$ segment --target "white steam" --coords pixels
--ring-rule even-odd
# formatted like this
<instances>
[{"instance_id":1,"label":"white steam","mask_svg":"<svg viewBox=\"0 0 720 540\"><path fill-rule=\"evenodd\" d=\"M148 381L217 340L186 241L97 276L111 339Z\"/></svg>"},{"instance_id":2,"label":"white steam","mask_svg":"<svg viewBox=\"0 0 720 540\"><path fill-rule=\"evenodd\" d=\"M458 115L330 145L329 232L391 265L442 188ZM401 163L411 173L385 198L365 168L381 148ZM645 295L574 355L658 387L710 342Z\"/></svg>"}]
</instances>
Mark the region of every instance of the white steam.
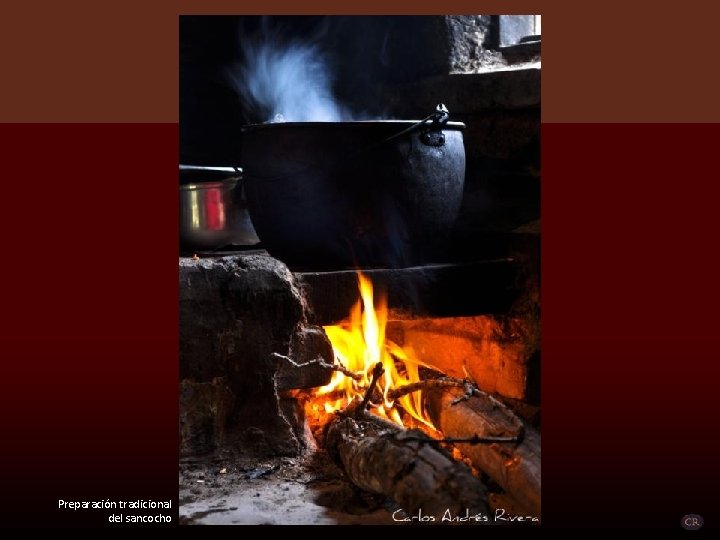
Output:
<instances>
[{"instance_id":1,"label":"white steam","mask_svg":"<svg viewBox=\"0 0 720 540\"><path fill-rule=\"evenodd\" d=\"M352 119L349 111L334 99L332 89L333 78L325 57L317 45L297 42L282 45L273 43L267 38L258 42L242 42L244 60L243 65L233 74L234 84L242 99L262 117L267 121L308 122L312 121L327 122L343 121Z\"/></svg>"}]
</instances>

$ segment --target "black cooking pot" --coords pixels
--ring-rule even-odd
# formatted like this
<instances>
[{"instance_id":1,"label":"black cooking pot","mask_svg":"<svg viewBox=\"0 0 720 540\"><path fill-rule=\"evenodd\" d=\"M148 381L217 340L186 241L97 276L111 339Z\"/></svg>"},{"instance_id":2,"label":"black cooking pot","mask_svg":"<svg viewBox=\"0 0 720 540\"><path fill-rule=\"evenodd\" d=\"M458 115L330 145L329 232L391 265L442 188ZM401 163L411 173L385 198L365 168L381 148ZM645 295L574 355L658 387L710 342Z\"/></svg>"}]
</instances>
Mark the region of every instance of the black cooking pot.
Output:
<instances>
[{"instance_id":1,"label":"black cooking pot","mask_svg":"<svg viewBox=\"0 0 720 540\"><path fill-rule=\"evenodd\" d=\"M244 170L244 182L250 214L258 235L271 254L294 267L325 268L380 266L398 267L425 262L434 254L457 217L462 199L465 168L465 157L462 133L465 124L447 121L447 114L439 112L421 121L393 121L278 123L243 126L241 162Z\"/></svg>"}]
</instances>

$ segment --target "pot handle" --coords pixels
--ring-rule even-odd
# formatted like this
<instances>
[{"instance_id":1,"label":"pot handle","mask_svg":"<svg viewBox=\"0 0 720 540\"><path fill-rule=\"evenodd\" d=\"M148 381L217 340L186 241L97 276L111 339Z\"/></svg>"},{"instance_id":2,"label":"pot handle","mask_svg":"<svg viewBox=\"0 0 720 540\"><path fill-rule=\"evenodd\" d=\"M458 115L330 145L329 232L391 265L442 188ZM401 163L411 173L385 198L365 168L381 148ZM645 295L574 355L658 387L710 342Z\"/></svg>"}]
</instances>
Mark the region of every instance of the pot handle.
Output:
<instances>
[{"instance_id":1,"label":"pot handle","mask_svg":"<svg viewBox=\"0 0 720 540\"><path fill-rule=\"evenodd\" d=\"M446 106L440 102L432 114L423 119L400 132L391 136L371 147L379 146L400 137L417 129L423 126L429 125L430 129L420 137L422 142L431 146L441 146L444 142L444 136L441 131L442 126L446 124L449 118L449 112ZM432 144L426 140L430 133L437 133L442 136L442 142L439 144Z\"/></svg>"},{"instance_id":2,"label":"pot handle","mask_svg":"<svg viewBox=\"0 0 720 540\"><path fill-rule=\"evenodd\" d=\"M405 129L365 148L356 154L347 157L352 158L361 153L381 146L416 130L424 126L428 126L427 130L420 136L420 141L429 146L442 146L445 142L445 136L442 132L442 127L449 121L449 112L447 108L443 103L439 103L433 113Z\"/></svg>"}]
</instances>

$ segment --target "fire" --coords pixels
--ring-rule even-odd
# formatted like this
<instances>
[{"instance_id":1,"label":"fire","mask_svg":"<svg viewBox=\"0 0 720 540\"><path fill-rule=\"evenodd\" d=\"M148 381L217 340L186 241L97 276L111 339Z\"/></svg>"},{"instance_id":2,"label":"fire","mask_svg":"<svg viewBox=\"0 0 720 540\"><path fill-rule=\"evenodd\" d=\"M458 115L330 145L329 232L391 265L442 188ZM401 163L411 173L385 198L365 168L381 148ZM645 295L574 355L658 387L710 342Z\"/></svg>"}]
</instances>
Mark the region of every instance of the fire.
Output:
<instances>
[{"instance_id":1,"label":"fire","mask_svg":"<svg viewBox=\"0 0 720 540\"><path fill-rule=\"evenodd\" d=\"M371 408L372 412L395 423L406 426L412 423L407 416L434 430L432 425L424 410L421 391L416 391L393 400L388 397L389 391L420 380L418 372L419 363L410 347L402 348L386 338L385 332L388 315L387 301L384 296L375 298L370 278L358 272L360 298L351 311L349 319L338 325L324 327L335 353L336 360L348 370L360 376L357 380L338 371L334 372L330 383L316 391L316 397L324 399L324 412L329 413L344 409L354 398L362 399L371 381L373 368L379 361L385 369L376 387L382 396L382 403L375 403Z\"/></svg>"}]
</instances>

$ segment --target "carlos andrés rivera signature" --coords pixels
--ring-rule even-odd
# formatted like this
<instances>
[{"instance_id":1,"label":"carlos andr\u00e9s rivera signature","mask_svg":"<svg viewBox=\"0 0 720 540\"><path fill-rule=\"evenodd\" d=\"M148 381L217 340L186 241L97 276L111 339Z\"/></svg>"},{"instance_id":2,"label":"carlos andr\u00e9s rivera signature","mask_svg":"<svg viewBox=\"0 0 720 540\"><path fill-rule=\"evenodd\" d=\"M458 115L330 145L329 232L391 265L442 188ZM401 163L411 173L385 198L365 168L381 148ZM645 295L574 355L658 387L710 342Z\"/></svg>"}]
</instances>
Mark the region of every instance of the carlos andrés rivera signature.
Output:
<instances>
[{"instance_id":1,"label":"carlos andr\u00e9s rivera signature","mask_svg":"<svg viewBox=\"0 0 720 540\"><path fill-rule=\"evenodd\" d=\"M393 520L399 522L431 523L438 522L497 523L539 523L538 516L509 514L504 508L497 508L493 514L477 513L470 513L469 509L459 513L454 513L449 509L445 510L441 515L423 513L422 509L418 510L415 514L409 515L402 509L395 510L392 515Z\"/></svg>"}]
</instances>

